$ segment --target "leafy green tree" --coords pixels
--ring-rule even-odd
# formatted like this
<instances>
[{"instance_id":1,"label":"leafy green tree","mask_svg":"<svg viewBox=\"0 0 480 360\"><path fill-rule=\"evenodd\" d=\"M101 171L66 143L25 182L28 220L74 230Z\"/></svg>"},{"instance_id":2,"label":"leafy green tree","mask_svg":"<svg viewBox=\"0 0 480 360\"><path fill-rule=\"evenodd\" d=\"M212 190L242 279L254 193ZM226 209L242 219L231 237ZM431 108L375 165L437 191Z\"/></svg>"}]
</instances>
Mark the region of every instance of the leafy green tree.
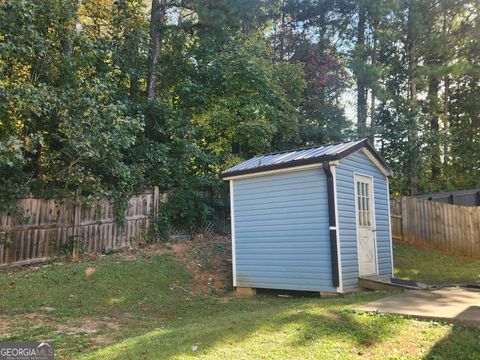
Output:
<instances>
[{"instance_id":1,"label":"leafy green tree","mask_svg":"<svg viewBox=\"0 0 480 360\"><path fill-rule=\"evenodd\" d=\"M480 186L479 90L480 42L478 1L468 0L361 0L242 0L188 1L140 0L26 0L0 2L0 193L2 210L10 207L17 198L31 193L42 196L69 195L79 188L85 196L109 196L124 201L130 193L158 184L165 191L175 190L182 205L169 211L184 220L187 212L203 214L193 222L201 222L209 212L198 204L208 204L221 186L217 174L223 169L254 154L368 135L386 157L397 175L390 186L395 193L414 193ZM348 109L346 97L357 103L356 109ZM357 110L352 120L345 114Z\"/></svg>"}]
</instances>

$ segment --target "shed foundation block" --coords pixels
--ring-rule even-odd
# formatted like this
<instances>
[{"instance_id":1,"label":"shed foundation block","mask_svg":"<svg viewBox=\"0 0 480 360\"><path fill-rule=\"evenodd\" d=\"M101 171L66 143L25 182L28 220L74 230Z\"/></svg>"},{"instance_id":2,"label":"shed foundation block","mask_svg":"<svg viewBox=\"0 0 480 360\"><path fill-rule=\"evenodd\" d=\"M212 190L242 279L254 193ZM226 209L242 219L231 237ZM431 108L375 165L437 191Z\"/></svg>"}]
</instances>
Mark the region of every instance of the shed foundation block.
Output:
<instances>
[{"instance_id":1,"label":"shed foundation block","mask_svg":"<svg viewBox=\"0 0 480 360\"><path fill-rule=\"evenodd\" d=\"M238 296L243 296L247 297L248 296L252 296L256 295L256 290L255 288L243 287L236 287L235 290L235 294Z\"/></svg>"},{"instance_id":2,"label":"shed foundation block","mask_svg":"<svg viewBox=\"0 0 480 360\"><path fill-rule=\"evenodd\" d=\"M341 295L340 293L332 292L322 292L322 291L319 293L321 298L337 297Z\"/></svg>"}]
</instances>

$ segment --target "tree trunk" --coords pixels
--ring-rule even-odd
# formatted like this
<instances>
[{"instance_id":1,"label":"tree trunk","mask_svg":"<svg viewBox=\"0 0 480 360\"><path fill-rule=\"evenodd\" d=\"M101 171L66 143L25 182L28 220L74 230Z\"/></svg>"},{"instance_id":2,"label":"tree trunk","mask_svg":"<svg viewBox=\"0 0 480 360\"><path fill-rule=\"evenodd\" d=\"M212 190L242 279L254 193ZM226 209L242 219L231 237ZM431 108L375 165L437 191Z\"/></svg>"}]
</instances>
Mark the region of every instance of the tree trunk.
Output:
<instances>
[{"instance_id":1,"label":"tree trunk","mask_svg":"<svg viewBox=\"0 0 480 360\"><path fill-rule=\"evenodd\" d=\"M375 138L376 128L376 123L375 125L376 119L376 96L375 91L372 87L371 91L371 95L370 116L370 121L371 119L369 135L368 136L371 143L373 143Z\"/></svg>"},{"instance_id":2,"label":"tree trunk","mask_svg":"<svg viewBox=\"0 0 480 360\"><path fill-rule=\"evenodd\" d=\"M443 144L443 161L444 169L448 164L449 153L448 142L447 138L449 131L449 104L450 88L449 90L450 83L450 79L447 73L444 77L444 85L443 108L443 131L444 135Z\"/></svg>"},{"instance_id":3,"label":"tree trunk","mask_svg":"<svg viewBox=\"0 0 480 360\"><path fill-rule=\"evenodd\" d=\"M78 0L73 0L69 3L67 3L64 5L70 7L66 10L70 12L71 17L69 17L65 26L65 30L61 35L60 43L62 53L66 57L70 57L73 52L73 47L72 38L75 31L76 22L77 20Z\"/></svg>"},{"instance_id":4,"label":"tree trunk","mask_svg":"<svg viewBox=\"0 0 480 360\"><path fill-rule=\"evenodd\" d=\"M280 31L279 38L279 61L282 62L284 61L285 53L285 33L286 29L285 16L286 16L285 11L285 4L282 0L281 17Z\"/></svg>"},{"instance_id":5,"label":"tree trunk","mask_svg":"<svg viewBox=\"0 0 480 360\"><path fill-rule=\"evenodd\" d=\"M375 86L376 80L375 83L371 84L371 94L370 117L370 125L369 138L372 143L374 142L376 129L376 97ZM373 43L371 57L371 64L373 69L377 64L377 40L376 33L378 26L378 20L374 17L372 20L372 41Z\"/></svg>"},{"instance_id":6,"label":"tree trunk","mask_svg":"<svg viewBox=\"0 0 480 360\"><path fill-rule=\"evenodd\" d=\"M163 35L163 30L166 18L166 4L167 0L152 0L151 20L150 27L150 51L148 60L147 79L147 100L151 101L155 98L157 82L157 77L156 72L161 50ZM146 138L152 138L155 133L155 126L156 122L155 117L151 112L145 115L145 124L144 133ZM132 88L130 88L130 89L132 93Z\"/></svg>"},{"instance_id":7,"label":"tree trunk","mask_svg":"<svg viewBox=\"0 0 480 360\"><path fill-rule=\"evenodd\" d=\"M431 118L430 124L431 134L431 180L434 181L438 180L440 173L440 159L439 124L438 97L439 85L439 81L435 74L431 74L430 77L428 92L429 103Z\"/></svg>"},{"instance_id":8,"label":"tree trunk","mask_svg":"<svg viewBox=\"0 0 480 360\"><path fill-rule=\"evenodd\" d=\"M134 71L129 74L129 96L133 99L137 99L140 88L139 85L139 78L138 74L134 68ZM130 59L139 59L139 48L138 43L134 37L135 36L128 31L125 35L125 41L127 44L131 44L131 47L129 55Z\"/></svg>"},{"instance_id":9,"label":"tree trunk","mask_svg":"<svg viewBox=\"0 0 480 360\"><path fill-rule=\"evenodd\" d=\"M443 80L444 84L443 109L443 129L444 135L443 144L443 164L444 170L448 164L448 142L447 140L449 124L449 104L450 88L449 90L450 82L448 71L444 76ZM448 30L447 17L448 13L446 2L443 5L443 25L444 47L445 56L443 60L443 65L446 66L449 60L448 57L449 50L448 43Z\"/></svg>"},{"instance_id":10,"label":"tree trunk","mask_svg":"<svg viewBox=\"0 0 480 360\"><path fill-rule=\"evenodd\" d=\"M321 8L318 17L318 25L317 27L319 40L318 41L319 54L322 56L324 55L327 48L326 45L327 41L326 36L326 30L327 26L326 21L326 16L327 10L323 8Z\"/></svg>"},{"instance_id":11,"label":"tree trunk","mask_svg":"<svg viewBox=\"0 0 480 360\"><path fill-rule=\"evenodd\" d=\"M418 112L416 74L416 70L418 59L415 53L416 37L417 37L416 30L417 25L416 10L413 4L416 0L410 0L408 3L408 9L407 32L406 46L408 59L408 80L409 92L408 96L409 106L409 111L408 141L409 145L408 164L407 164L409 175L410 194L413 196L418 193L419 182L418 171L419 173L418 162L419 157L418 148L417 114Z\"/></svg>"},{"instance_id":12,"label":"tree trunk","mask_svg":"<svg viewBox=\"0 0 480 360\"><path fill-rule=\"evenodd\" d=\"M430 137L429 141L431 180L435 186L441 174L441 158L440 125L441 101L439 97L440 83L439 67L442 65L442 50L445 51L447 49L442 49L437 46L427 48L431 49L426 54L429 59L430 69L428 77L428 89L427 96L430 118ZM435 22L438 17L438 5L435 1L430 6L432 15L427 17L427 41L430 39L434 44L438 38L438 33L434 29Z\"/></svg>"},{"instance_id":13,"label":"tree trunk","mask_svg":"<svg viewBox=\"0 0 480 360\"><path fill-rule=\"evenodd\" d=\"M245 34L249 34L252 32L253 24L253 20L254 16L251 10L247 9L246 9L242 17L242 32Z\"/></svg>"},{"instance_id":14,"label":"tree trunk","mask_svg":"<svg viewBox=\"0 0 480 360\"><path fill-rule=\"evenodd\" d=\"M320 11L317 30L318 30L319 38L315 56L317 56L321 60L327 55L327 51L326 26L326 11L328 10L322 8ZM318 93L316 94L318 101L319 106L324 106L326 102L325 96L326 94L326 87L322 87L318 88ZM319 142L322 143L322 141Z\"/></svg>"},{"instance_id":15,"label":"tree trunk","mask_svg":"<svg viewBox=\"0 0 480 360\"><path fill-rule=\"evenodd\" d=\"M163 37L163 27L165 22L166 6L166 0L152 0L150 31L150 50L148 62L147 89L147 97L149 100L154 98L156 89L156 82L157 78L156 73L156 68L159 60Z\"/></svg>"},{"instance_id":16,"label":"tree trunk","mask_svg":"<svg viewBox=\"0 0 480 360\"><path fill-rule=\"evenodd\" d=\"M367 132L366 128L367 110L367 92L368 90L366 84L363 66L366 62L365 51L365 41L366 19L366 7L360 1L359 8L357 31L357 42L356 46L358 59L356 79L357 89L357 119L358 135L361 137L365 136Z\"/></svg>"},{"instance_id":17,"label":"tree trunk","mask_svg":"<svg viewBox=\"0 0 480 360\"><path fill-rule=\"evenodd\" d=\"M132 99L137 98L139 90L139 81L138 76L134 75L130 75L130 79L129 80L130 84L129 89L129 94Z\"/></svg>"}]
</instances>

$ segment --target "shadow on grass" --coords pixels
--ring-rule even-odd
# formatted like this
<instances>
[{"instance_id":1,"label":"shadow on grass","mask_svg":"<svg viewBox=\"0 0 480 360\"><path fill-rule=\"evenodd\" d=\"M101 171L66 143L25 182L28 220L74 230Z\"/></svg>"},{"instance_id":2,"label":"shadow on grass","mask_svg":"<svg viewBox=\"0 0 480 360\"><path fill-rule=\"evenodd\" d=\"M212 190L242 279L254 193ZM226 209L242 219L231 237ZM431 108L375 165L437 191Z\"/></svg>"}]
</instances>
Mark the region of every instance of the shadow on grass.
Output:
<instances>
[{"instance_id":1,"label":"shadow on grass","mask_svg":"<svg viewBox=\"0 0 480 360\"><path fill-rule=\"evenodd\" d=\"M469 326L453 325L448 334L434 345L424 359L430 360L447 359L457 359L461 360L472 359L480 359L480 327L478 322L480 318L480 306L470 306L456 316L455 320L459 324L468 324Z\"/></svg>"},{"instance_id":2,"label":"shadow on grass","mask_svg":"<svg viewBox=\"0 0 480 360\"><path fill-rule=\"evenodd\" d=\"M336 348L348 351L354 347L368 347L386 340L396 332L396 327L403 319L396 317L375 316L367 315L362 316L337 312L335 301L318 301L320 302L292 304L281 307L277 306L267 306L253 307L226 314L219 314L215 317L202 316L176 325L167 326L137 337L130 338L122 342L87 355L87 359L171 358L177 356L182 358L197 355L217 357L221 355L226 358L242 356L246 357L285 356L296 354L303 349L308 355L309 347L315 342L332 344ZM327 346L316 350L324 351L326 355L333 355ZM338 305L345 305L345 301L337 301Z\"/></svg>"},{"instance_id":3,"label":"shadow on grass","mask_svg":"<svg viewBox=\"0 0 480 360\"><path fill-rule=\"evenodd\" d=\"M291 343L294 346L307 346L316 341L327 338L331 341L336 341L340 343L349 343L356 347L369 347L381 342L386 339L395 332L395 325L390 321L395 317L380 317L369 315L339 314L335 312L328 312L324 314L313 314L306 312L299 316L295 315L285 316L277 325L291 324L295 323L300 325L298 333Z\"/></svg>"},{"instance_id":4,"label":"shadow on grass","mask_svg":"<svg viewBox=\"0 0 480 360\"><path fill-rule=\"evenodd\" d=\"M480 359L480 327L475 327L453 326L448 335L435 344L424 358L426 360L454 359L459 360L475 360Z\"/></svg>"}]
</instances>

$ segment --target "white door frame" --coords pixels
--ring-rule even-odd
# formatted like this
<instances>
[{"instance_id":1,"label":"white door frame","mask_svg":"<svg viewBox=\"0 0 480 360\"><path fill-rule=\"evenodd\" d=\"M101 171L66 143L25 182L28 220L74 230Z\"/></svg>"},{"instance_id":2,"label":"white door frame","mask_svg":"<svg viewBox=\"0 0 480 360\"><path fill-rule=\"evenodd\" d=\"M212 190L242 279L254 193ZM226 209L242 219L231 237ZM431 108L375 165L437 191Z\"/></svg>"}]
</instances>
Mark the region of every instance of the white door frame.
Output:
<instances>
[{"instance_id":1,"label":"white door frame","mask_svg":"<svg viewBox=\"0 0 480 360\"><path fill-rule=\"evenodd\" d=\"M356 172L354 172L353 176L355 212L355 226L357 242L356 244L357 248L357 263L359 274L360 276L360 267L359 234L358 227L359 222L358 215L358 205L357 178L362 178L362 177L371 181L371 194L370 198L371 212L371 217L373 233L374 243L375 269L375 274L378 275L379 274L378 259L376 226L375 203L374 191L375 189L374 184L374 180L372 176Z\"/></svg>"}]
</instances>

